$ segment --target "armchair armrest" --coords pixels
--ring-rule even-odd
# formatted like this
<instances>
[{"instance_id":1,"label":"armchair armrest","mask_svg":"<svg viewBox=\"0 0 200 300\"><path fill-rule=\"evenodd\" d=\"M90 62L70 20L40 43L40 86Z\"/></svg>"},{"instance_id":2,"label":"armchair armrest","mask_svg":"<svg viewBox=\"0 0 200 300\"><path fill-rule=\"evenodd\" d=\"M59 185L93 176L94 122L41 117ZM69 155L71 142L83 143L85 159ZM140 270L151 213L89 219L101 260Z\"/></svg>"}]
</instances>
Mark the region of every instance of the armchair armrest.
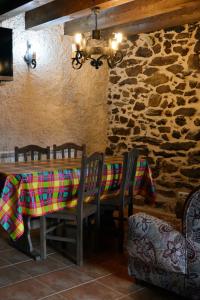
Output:
<instances>
[{"instance_id":1,"label":"armchair armrest","mask_svg":"<svg viewBox=\"0 0 200 300\"><path fill-rule=\"evenodd\" d=\"M185 274L186 270L186 256L185 239L183 235L179 232L174 229L170 224L155 217L148 215L144 213L139 213L129 217L128 249L129 255L141 260L147 264L151 264L167 271L175 272Z\"/></svg>"}]
</instances>

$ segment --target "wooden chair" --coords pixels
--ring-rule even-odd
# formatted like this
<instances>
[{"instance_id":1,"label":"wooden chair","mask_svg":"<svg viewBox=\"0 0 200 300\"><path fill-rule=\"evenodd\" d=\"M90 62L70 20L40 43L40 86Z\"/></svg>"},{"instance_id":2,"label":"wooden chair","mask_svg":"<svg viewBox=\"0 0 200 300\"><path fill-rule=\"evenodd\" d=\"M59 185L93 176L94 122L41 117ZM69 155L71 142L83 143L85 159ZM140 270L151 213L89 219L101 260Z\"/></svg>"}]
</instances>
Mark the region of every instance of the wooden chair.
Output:
<instances>
[{"instance_id":1,"label":"wooden chair","mask_svg":"<svg viewBox=\"0 0 200 300\"><path fill-rule=\"evenodd\" d=\"M24 228L25 234L19 239L15 241L12 241L12 243L16 248L20 249L20 250L30 254L34 259L38 260L40 259L40 255L34 249L32 242L31 235L31 230L40 228L40 218L34 217L25 216L23 217L24 223ZM22 156L24 162L37 160L41 160L43 154L45 157L45 159L50 159L50 148L49 146L45 148L35 145L27 145L27 146L19 148L20 147L15 147L15 162L19 161L20 156Z\"/></svg>"},{"instance_id":2,"label":"wooden chair","mask_svg":"<svg viewBox=\"0 0 200 300\"><path fill-rule=\"evenodd\" d=\"M118 223L119 239L119 251L121 252L123 251L124 231L124 221L126 220L124 216L125 207L128 207L128 216L133 215L133 194L134 180L136 172L137 164L137 160L139 156L139 152L138 149L134 149L129 152L124 154L123 166L122 179L120 187L119 193L111 194L103 197L104 199L100 202L100 206L102 217L106 212L108 216L118 220L119 224ZM118 217L113 217L114 211L118 211Z\"/></svg>"},{"instance_id":3,"label":"wooden chair","mask_svg":"<svg viewBox=\"0 0 200 300\"><path fill-rule=\"evenodd\" d=\"M15 147L15 162L18 162L19 160L20 155L24 156L23 157L23 161L27 162L29 157L31 161L36 160L41 160L43 154L44 155L46 156L46 159L50 159L50 148L49 146L45 148L41 147L37 145L27 145L27 146L19 148L20 147Z\"/></svg>"},{"instance_id":4,"label":"wooden chair","mask_svg":"<svg viewBox=\"0 0 200 300\"><path fill-rule=\"evenodd\" d=\"M88 219L87 218L94 215L96 223L96 237L98 234L100 223L100 196L102 176L104 161L104 155L101 153L95 153L88 157L82 156L80 180L77 206L74 208L66 208L63 210L41 217L41 240L43 245L42 250L41 256L44 260L46 257L46 240L54 240L69 243L76 243L76 263L81 266L83 262L83 221ZM66 222L71 222L75 225L76 233L76 237L73 238L59 235L55 233L55 229L60 226L60 221L64 221L64 226L67 226ZM52 219L56 220L57 224L52 224L48 229L47 221L52 220ZM85 197L92 197L93 201L88 203L84 202Z\"/></svg>"},{"instance_id":5,"label":"wooden chair","mask_svg":"<svg viewBox=\"0 0 200 300\"><path fill-rule=\"evenodd\" d=\"M53 158L56 159L59 152L61 152L62 156L62 158L68 157L69 158L77 158L79 153L81 155L79 156L86 155L86 146L85 144L81 145L77 145L73 143L65 143L63 144L58 146L54 144L53 147Z\"/></svg>"}]
</instances>

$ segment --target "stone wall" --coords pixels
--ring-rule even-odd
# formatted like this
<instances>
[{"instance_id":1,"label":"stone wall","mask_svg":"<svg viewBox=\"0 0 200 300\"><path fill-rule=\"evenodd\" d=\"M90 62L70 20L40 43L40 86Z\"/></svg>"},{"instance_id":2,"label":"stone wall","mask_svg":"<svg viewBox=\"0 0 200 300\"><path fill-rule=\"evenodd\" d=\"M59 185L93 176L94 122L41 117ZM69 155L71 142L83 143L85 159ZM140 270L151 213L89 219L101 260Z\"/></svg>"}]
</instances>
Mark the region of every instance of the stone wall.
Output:
<instances>
[{"instance_id":1,"label":"stone wall","mask_svg":"<svg viewBox=\"0 0 200 300\"><path fill-rule=\"evenodd\" d=\"M108 71L106 66L97 71L88 64L90 63L85 64L81 70L73 70L71 64L71 42L70 37L64 36L63 26L53 26L40 31L24 31L24 15L20 15L16 17L3 22L1 26L13 29L13 35L14 81L0 84L0 153L3 157L6 152L13 152L14 146L22 146L31 143L39 144L43 146L64 143L62 142L72 141L76 143L86 143L89 152L100 150L105 150L107 139L107 118L106 95L108 79ZM28 70L27 66L23 59L26 49L27 39L36 51L37 59L37 68ZM101 127L96 125L101 123Z\"/></svg>"},{"instance_id":2,"label":"stone wall","mask_svg":"<svg viewBox=\"0 0 200 300\"><path fill-rule=\"evenodd\" d=\"M108 98L109 112L108 146L107 153L121 153L133 147L138 146L142 148L144 153L148 150L157 188L159 204L168 211L174 211L175 201L178 191L189 191L200 184L200 67L200 61L198 53L200 52L200 23L158 31L148 34L134 35L121 46L125 56L123 62L116 68L110 71L110 78Z\"/></svg>"}]
</instances>

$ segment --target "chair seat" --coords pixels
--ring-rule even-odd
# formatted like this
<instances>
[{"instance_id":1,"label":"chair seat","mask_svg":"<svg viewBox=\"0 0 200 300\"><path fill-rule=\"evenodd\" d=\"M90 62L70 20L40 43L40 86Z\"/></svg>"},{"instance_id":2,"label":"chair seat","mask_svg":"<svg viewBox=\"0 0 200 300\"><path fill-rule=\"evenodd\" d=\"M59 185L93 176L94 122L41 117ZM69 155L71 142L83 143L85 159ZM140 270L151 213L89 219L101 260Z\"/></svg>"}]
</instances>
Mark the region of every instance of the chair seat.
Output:
<instances>
[{"instance_id":1,"label":"chair seat","mask_svg":"<svg viewBox=\"0 0 200 300\"><path fill-rule=\"evenodd\" d=\"M110 199L119 197L119 190L116 191L106 192L105 192L101 195L100 200L102 204L104 201L108 201Z\"/></svg>"},{"instance_id":2,"label":"chair seat","mask_svg":"<svg viewBox=\"0 0 200 300\"><path fill-rule=\"evenodd\" d=\"M102 198L101 199L101 205L100 203L101 209L106 210L110 209L112 210L119 209L120 205L120 199L119 194L115 194L111 195L112 194L108 194ZM125 197L124 202L125 205L127 205L129 201L128 202L128 197Z\"/></svg>"},{"instance_id":3,"label":"chair seat","mask_svg":"<svg viewBox=\"0 0 200 300\"><path fill-rule=\"evenodd\" d=\"M73 208L67 208L63 210L62 210L49 214L46 215L46 218L65 219L70 220L76 220L77 216L77 208L75 207L71 207ZM96 205L94 204L83 204L83 218L86 218L96 213Z\"/></svg>"}]
</instances>

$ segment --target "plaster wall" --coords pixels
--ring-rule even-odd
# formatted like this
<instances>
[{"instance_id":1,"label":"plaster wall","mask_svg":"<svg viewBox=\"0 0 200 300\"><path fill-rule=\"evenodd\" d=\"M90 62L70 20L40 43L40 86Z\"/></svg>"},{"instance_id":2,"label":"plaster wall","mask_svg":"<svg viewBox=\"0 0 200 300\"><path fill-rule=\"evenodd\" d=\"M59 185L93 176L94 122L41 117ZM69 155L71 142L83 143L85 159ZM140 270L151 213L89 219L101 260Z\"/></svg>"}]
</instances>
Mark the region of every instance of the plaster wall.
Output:
<instances>
[{"instance_id":1,"label":"plaster wall","mask_svg":"<svg viewBox=\"0 0 200 300\"><path fill-rule=\"evenodd\" d=\"M64 35L63 26L58 26L50 27L40 31L25 31L24 13L14 18L2 22L1 26L13 29L13 41L14 77L13 82L0 83L0 154L12 151L16 145L21 146L29 144L37 144L43 146L51 145L55 143L59 144L70 141L80 144L86 142L89 152L100 150L105 150L106 144L107 117L106 100L106 94L108 78L108 73L107 66L103 66L100 70L96 70L87 63L83 66L81 70L73 70L71 64L71 38ZM28 40L31 44L36 52L37 60L37 68L28 70L27 66L23 59L26 49L26 44Z\"/></svg>"}]
</instances>

